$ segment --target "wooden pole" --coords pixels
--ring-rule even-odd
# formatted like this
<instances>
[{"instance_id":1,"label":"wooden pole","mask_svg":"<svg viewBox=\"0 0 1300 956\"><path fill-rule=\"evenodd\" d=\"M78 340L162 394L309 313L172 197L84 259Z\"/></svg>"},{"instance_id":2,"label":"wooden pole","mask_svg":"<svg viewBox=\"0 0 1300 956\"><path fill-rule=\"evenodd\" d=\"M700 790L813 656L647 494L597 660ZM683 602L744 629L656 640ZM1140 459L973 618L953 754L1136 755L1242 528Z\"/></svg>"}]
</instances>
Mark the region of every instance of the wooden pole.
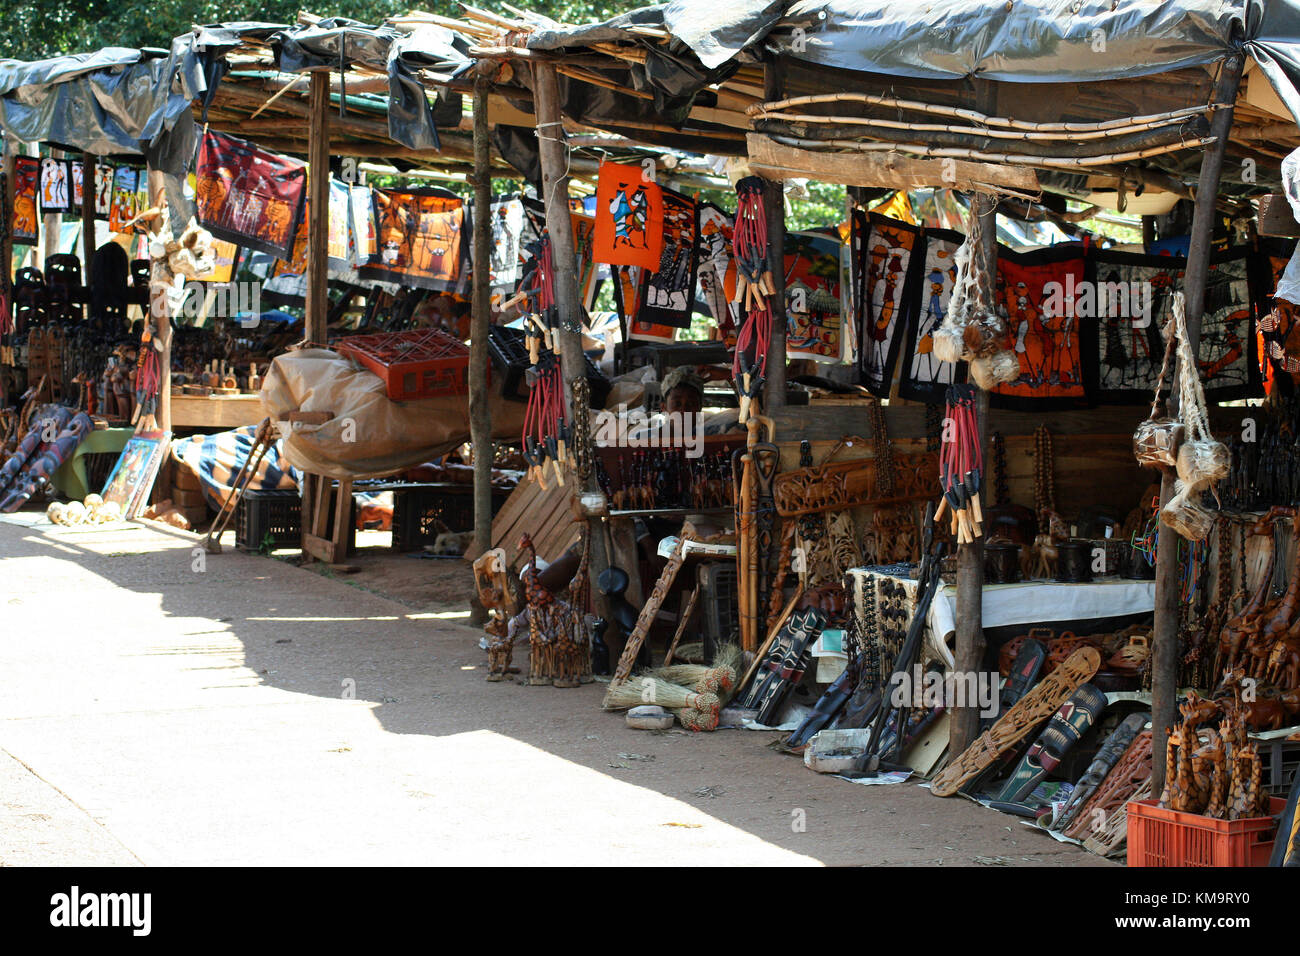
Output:
<instances>
[{"instance_id":1,"label":"wooden pole","mask_svg":"<svg viewBox=\"0 0 1300 956\"><path fill-rule=\"evenodd\" d=\"M150 312L155 324L155 337L160 346L159 359L160 376L156 420L160 431L171 433L172 421L170 404L171 376L171 360L170 356L172 340L171 317L164 288L157 287L150 281ZM150 201L164 189L163 173L159 170L147 168L146 179ZM164 493L162 479L166 476L161 474L156 486L155 499ZM155 267L151 266L151 280L154 275Z\"/></svg>"},{"instance_id":2,"label":"wooden pole","mask_svg":"<svg viewBox=\"0 0 1300 956\"><path fill-rule=\"evenodd\" d=\"M956 579L957 589L955 616L955 670L962 675L982 672L986 646L982 623L982 594L984 582L984 539L982 535L973 541L958 546ZM977 192L972 197L972 212L980 224L981 244L977 252L981 259L990 302L996 298L997 260L996 197ZM977 706L955 708L950 726L949 751L954 756L964 751L979 735L981 718ZM979 441L988 462L989 400L987 391L976 388L976 412L979 429ZM975 80L976 107L988 115L997 111L997 87L991 81ZM985 497L982 484L979 494L982 504ZM985 483L988 478L986 465Z\"/></svg>"},{"instance_id":3,"label":"wooden pole","mask_svg":"<svg viewBox=\"0 0 1300 956\"><path fill-rule=\"evenodd\" d=\"M572 384L587 374L581 343L581 320L573 226L568 204L570 159L562 125L557 74L553 64L539 62L533 64L533 91L542 176L542 198L545 207L546 227L551 240L554 271L554 296L559 317L558 340L567 418L572 423ZM597 587L597 577L609 564L604 535L596 519L588 519L589 531L591 596L595 613L609 621L613 620L608 601ZM587 481L585 490L594 491L597 487L594 475Z\"/></svg>"},{"instance_id":4,"label":"wooden pole","mask_svg":"<svg viewBox=\"0 0 1300 956\"><path fill-rule=\"evenodd\" d=\"M986 647L982 624L982 593L984 582L984 539L982 535L970 542L959 545L957 551L955 629L955 670L960 676L982 672ZM985 279L996 287L996 199L978 192L972 199L973 211L980 221L982 242L978 253L982 259ZM950 727L949 752L954 755L962 753L979 734L981 719L977 703L971 702L970 706L954 708ZM976 388L976 410L981 448L987 449L989 425L989 397L986 391ZM985 498L982 485L980 493L981 504ZM987 466L984 480L988 481Z\"/></svg>"},{"instance_id":5,"label":"wooden pole","mask_svg":"<svg viewBox=\"0 0 1300 956\"><path fill-rule=\"evenodd\" d=\"M96 250L95 213L96 171L97 157L83 151L80 156L83 168L81 218L83 233L82 251L83 255L83 271L85 284L89 288L91 281L91 261Z\"/></svg>"},{"instance_id":6,"label":"wooden pole","mask_svg":"<svg viewBox=\"0 0 1300 956\"><path fill-rule=\"evenodd\" d=\"M569 205L569 158L562 125L557 76L553 64L537 63L534 67L534 95L542 173L542 197L545 207L546 225L551 241L554 267L555 297L560 327L558 336L566 409L572 410L572 382L585 375L585 362L581 346L581 325L574 236Z\"/></svg>"},{"instance_id":7,"label":"wooden pole","mask_svg":"<svg viewBox=\"0 0 1300 956\"><path fill-rule=\"evenodd\" d=\"M489 328L491 324L490 300L491 222L491 179L488 113L489 77L481 70L486 64L481 63L475 79L473 114L473 127L475 162L474 179L474 261L472 317L468 379L470 428L474 470L474 529L476 550L480 553L490 550L492 516L491 475L493 452L490 411L487 392Z\"/></svg>"},{"instance_id":8,"label":"wooden pole","mask_svg":"<svg viewBox=\"0 0 1300 956\"><path fill-rule=\"evenodd\" d=\"M309 168L308 231L308 250L305 336L308 341L324 344L328 342L328 318L329 304L327 286L328 207L329 185L329 71L319 70L310 74L308 152Z\"/></svg>"},{"instance_id":9,"label":"wooden pole","mask_svg":"<svg viewBox=\"0 0 1300 956\"><path fill-rule=\"evenodd\" d=\"M785 228L784 182L765 180L764 199L769 247L769 268L775 291L771 298L773 322L766 364L766 381L764 393L765 414L773 414L786 405L786 351L787 317L785 305L785 270L784 266ZM783 95L783 71L778 61L769 58L763 66L765 101L779 100Z\"/></svg>"},{"instance_id":10,"label":"wooden pole","mask_svg":"<svg viewBox=\"0 0 1300 956\"><path fill-rule=\"evenodd\" d=\"M1205 150L1200 169L1184 281L1186 325L1193 353L1197 355L1214 225L1218 215L1215 206L1243 65L1241 55L1226 59L1214 89L1214 102L1226 105L1213 113L1209 128L1216 141ZM1168 731L1177 718L1180 597L1178 552L1179 535L1162 522L1158 527L1152 670L1153 764L1152 789L1157 796L1163 789ZM1161 480L1161 508L1174 494L1174 476L1166 471ZM1170 398L1170 413L1177 412L1178 387L1176 375Z\"/></svg>"}]
</instances>

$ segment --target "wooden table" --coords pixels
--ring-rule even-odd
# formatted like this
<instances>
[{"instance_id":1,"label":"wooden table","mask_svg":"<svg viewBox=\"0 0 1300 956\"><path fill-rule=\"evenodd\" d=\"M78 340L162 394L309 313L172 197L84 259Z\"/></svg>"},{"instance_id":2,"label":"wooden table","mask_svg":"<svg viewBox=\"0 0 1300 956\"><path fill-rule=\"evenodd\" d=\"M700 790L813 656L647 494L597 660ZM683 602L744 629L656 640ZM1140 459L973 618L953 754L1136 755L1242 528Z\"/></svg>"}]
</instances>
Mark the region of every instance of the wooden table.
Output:
<instances>
[{"instance_id":1,"label":"wooden table","mask_svg":"<svg viewBox=\"0 0 1300 956\"><path fill-rule=\"evenodd\" d=\"M207 396L175 394L171 396L172 429L180 428L204 430L225 430L250 425L256 425L267 416L257 393L234 395L211 395Z\"/></svg>"}]
</instances>

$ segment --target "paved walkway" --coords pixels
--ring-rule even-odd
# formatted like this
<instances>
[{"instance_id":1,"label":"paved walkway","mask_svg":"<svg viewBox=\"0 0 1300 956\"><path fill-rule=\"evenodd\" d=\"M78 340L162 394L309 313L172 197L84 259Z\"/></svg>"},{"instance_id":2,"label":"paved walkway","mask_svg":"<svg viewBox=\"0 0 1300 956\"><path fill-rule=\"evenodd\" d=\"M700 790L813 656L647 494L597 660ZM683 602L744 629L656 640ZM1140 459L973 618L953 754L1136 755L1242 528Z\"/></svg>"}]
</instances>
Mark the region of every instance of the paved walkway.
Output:
<instances>
[{"instance_id":1,"label":"paved walkway","mask_svg":"<svg viewBox=\"0 0 1300 956\"><path fill-rule=\"evenodd\" d=\"M218 865L223 864L928 864L986 862L1016 865L1095 865L1099 859L961 799L939 800L914 785L866 788L817 775L765 746L775 735L734 731L698 735L638 733L599 709L600 685L571 690L486 683L476 632L283 562L235 553L200 557L190 536L130 525L91 530L0 523L0 864Z\"/></svg>"}]
</instances>

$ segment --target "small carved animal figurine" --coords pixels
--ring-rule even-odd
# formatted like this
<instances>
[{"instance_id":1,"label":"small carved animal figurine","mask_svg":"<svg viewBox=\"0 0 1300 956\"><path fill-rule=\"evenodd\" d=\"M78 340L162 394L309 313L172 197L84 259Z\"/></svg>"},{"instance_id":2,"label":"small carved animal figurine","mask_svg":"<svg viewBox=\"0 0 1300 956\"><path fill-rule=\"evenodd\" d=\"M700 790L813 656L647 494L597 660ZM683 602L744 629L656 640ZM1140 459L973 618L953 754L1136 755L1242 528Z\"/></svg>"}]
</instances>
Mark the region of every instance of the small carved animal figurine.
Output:
<instances>
[{"instance_id":1,"label":"small carved animal figurine","mask_svg":"<svg viewBox=\"0 0 1300 956\"><path fill-rule=\"evenodd\" d=\"M1022 549L1021 556L1022 577L1026 580L1033 578L1051 578L1055 576L1059 554L1057 545L1069 539L1069 530L1064 521L1056 512L1044 508L1040 518L1040 528L1046 527L1047 531L1038 533L1031 548Z\"/></svg>"}]
</instances>

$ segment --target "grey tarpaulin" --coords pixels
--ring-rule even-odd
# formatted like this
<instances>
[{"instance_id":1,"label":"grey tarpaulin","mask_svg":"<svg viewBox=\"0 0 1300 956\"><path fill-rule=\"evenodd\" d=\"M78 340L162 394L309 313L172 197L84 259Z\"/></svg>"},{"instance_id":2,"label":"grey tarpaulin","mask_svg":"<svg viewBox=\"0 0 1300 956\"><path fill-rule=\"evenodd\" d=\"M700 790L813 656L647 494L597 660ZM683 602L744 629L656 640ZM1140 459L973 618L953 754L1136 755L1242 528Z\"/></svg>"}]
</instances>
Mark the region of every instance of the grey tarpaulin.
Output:
<instances>
[{"instance_id":1,"label":"grey tarpaulin","mask_svg":"<svg viewBox=\"0 0 1300 956\"><path fill-rule=\"evenodd\" d=\"M774 3L759 0L680 1L642 8L596 25L538 30L528 38L530 48L557 50L603 40L639 41L631 25L665 28L675 37L669 48L685 47L708 71L717 69L742 53L759 56L765 49L796 59L863 73L950 80L976 75L1007 82L1085 82L1147 75L1214 62L1242 48L1255 60L1299 122L1300 113L1300 3L1295 0L1014 0L928 0L924 3L841 0ZM650 72L650 82L667 92L683 93L680 77L664 78Z\"/></svg>"}]
</instances>

